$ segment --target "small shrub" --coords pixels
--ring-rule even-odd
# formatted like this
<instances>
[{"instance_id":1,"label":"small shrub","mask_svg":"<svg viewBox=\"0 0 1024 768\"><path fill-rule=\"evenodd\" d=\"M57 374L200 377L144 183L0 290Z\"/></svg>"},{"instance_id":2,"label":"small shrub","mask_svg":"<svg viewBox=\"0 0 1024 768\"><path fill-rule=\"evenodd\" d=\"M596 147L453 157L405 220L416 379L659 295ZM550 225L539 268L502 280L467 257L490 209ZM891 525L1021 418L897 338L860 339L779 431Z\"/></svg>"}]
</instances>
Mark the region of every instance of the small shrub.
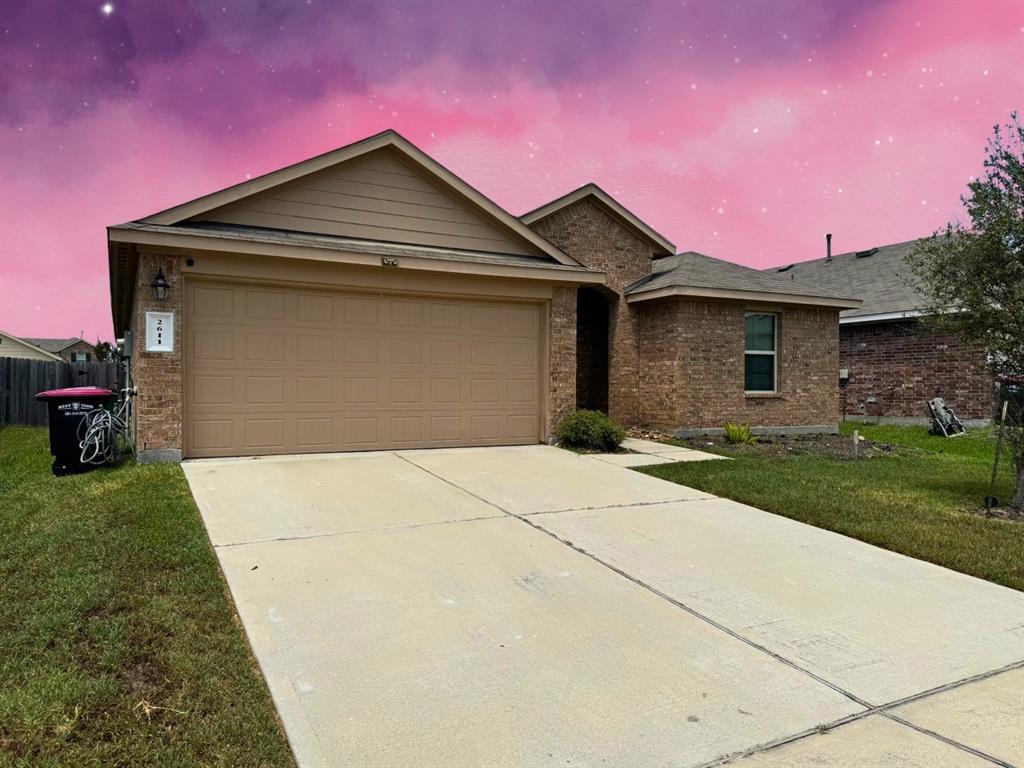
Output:
<instances>
[{"instance_id":1,"label":"small shrub","mask_svg":"<svg viewBox=\"0 0 1024 768\"><path fill-rule=\"evenodd\" d=\"M750 427L747 425L728 422L724 425L726 438L729 443L740 444L753 444L757 443L757 439L753 434Z\"/></svg>"},{"instance_id":2,"label":"small shrub","mask_svg":"<svg viewBox=\"0 0 1024 768\"><path fill-rule=\"evenodd\" d=\"M603 412L592 410L578 410L566 417L558 428L557 437L560 444L580 449L603 451L614 451L625 438L626 434L624 429L613 422Z\"/></svg>"}]
</instances>

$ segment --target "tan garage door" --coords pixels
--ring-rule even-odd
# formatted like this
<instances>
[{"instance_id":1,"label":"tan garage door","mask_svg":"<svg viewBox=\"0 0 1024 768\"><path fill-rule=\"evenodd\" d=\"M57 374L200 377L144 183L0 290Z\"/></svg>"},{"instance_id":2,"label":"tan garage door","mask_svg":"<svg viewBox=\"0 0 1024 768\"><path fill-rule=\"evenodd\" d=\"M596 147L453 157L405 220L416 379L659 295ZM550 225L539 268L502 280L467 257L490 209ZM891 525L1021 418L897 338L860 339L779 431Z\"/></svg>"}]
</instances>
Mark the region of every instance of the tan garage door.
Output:
<instances>
[{"instance_id":1,"label":"tan garage door","mask_svg":"<svg viewBox=\"0 0 1024 768\"><path fill-rule=\"evenodd\" d=\"M529 443L539 441L541 416L541 309L539 304L334 292L243 284L190 281L186 287L185 322L185 455L195 457Z\"/></svg>"}]
</instances>

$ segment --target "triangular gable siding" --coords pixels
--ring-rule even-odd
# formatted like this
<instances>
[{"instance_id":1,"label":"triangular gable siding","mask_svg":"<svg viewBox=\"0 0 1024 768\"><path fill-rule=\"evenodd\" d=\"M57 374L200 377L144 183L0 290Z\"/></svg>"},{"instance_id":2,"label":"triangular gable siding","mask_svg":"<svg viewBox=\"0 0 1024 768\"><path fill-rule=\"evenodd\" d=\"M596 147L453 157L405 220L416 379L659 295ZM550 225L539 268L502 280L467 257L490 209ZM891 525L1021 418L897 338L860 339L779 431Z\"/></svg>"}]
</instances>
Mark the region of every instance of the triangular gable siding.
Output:
<instances>
[{"instance_id":1,"label":"triangular gable siding","mask_svg":"<svg viewBox=\"0 0 1024 768\"><path fill-rule=\"evenodd\" d=\"M281 229L329 235L519 255L540 255L533 247L514 238L456 197L401 162L392 151L382 149L201 215L196 220Z\"/></svg>"}]
</instances>

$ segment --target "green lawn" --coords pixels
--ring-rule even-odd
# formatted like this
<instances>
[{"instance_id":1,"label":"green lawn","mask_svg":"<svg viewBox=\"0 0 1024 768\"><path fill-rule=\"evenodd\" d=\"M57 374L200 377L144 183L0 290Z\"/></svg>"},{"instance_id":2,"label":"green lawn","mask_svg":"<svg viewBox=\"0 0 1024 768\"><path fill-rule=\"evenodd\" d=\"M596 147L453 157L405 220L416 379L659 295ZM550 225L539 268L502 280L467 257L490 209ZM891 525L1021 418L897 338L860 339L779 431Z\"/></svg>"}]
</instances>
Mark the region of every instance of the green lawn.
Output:
<instances>
[{"instance_id":1,"label":"green lawn","mask_svg":"<svg viewBox=\"0 0 1024 768\"><path fill-rule=\"evenodd\" d=\"M895 454L857 461L832 459L809 455L773 457L742 455L723 448L717 452L734 456L732 461L678 463L644 467L643 472L748 504L942 566L1024 591L1024 523L982 517L970 511L980 508L988 492L995 445L989 430L976 430L954 439L931 436L921 427L846 425L843 433L851 434L854 426L868 439L903 446ZM1008 499L1013 485L1005 446L996 497Z\"/></svg>"},{"instance_id":2,"label":"green lawn","mask_svg":"<svg viewBox=\"0 0 1024 768\"><path fill-rule=\"evenodd\" d=\"M174 465L127 466L59 479L50 475L46 430L12 427L0 428L0 766L294 766L266 688L248 648L182 472Z\"/></svg>"}]
</instances>

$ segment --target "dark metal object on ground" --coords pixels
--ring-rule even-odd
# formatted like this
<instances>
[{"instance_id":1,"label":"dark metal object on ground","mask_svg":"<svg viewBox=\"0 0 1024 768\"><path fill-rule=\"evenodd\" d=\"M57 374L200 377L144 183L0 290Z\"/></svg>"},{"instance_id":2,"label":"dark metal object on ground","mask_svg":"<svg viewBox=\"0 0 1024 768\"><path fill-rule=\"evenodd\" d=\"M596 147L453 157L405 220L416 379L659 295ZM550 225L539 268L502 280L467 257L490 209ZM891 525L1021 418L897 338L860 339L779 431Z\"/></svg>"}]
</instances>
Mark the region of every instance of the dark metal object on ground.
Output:
<instances>
[{"instance_id":1,"label":"dark metal object on ground","mask_svg":"<svg viewBox=\"0 0 1024 768\"><path fill-rule=\"evenodd\" d=\"M954 437L966 433L965 428L952 408L945 404L942 398L937 397L928 401L928 406L931 423L930 431L934 434L949 437Z\"/></svg>"}]
</instances>

